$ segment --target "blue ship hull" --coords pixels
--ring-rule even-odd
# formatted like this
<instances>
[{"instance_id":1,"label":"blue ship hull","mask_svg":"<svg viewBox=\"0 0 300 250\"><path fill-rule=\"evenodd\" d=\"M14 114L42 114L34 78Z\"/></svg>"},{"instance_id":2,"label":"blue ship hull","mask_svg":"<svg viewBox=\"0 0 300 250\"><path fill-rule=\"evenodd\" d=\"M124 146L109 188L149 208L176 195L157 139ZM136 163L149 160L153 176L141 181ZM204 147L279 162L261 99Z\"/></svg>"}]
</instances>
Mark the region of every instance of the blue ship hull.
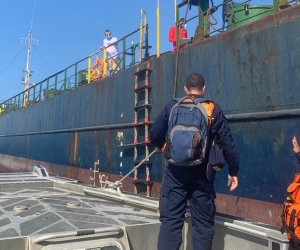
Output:
<instances>
[{"instance_id":1,"label":"blue ship hull","mask_svg":"<svg viewBox=\"0 0 300 250\"><path fill-rule=\"evenodd\" d=\"M280 215L281 205L286 196L286 188L299 168L293 153L291 141L293 136L300 137L300 5L258 21L207 39L199 43L187 47L179 51L178 72L176 97L184 96L183 88L186 77L193 72L200 72L207 81L206 96L220 104L230 123L233 138L241 155L238 190L230 192L226 185L228 172L226 168L216 175L215 186L218 196L216 203L219 212L254 220L276 226L280 226ZM139 65L122 71L98 81L67 91L56 96L10 113L0 117L0 171L12 171L29 170L35 164L42 164L51 174L78 179L89 184L93 182L93 171L95 162L99 161L99 173L95 177L98 184L99 179L113 181L118 180L132 169L134 161L143 159L145 155L145 148L140 146L138 159L134 159L134 147L125 145L134 143L134 102L135 72L150 67L149 82L151 88L149 97L151 123L164 106L173 96L176 52L171 52ZM164 160L159 153L151 158L151 196L158 197L163 174ZM123 183L123 190L134 191L133 175ZM145 167L141 167L139 179L145 179ZM145 134L140 132L139 142L145 141ZM117 137L118 132L123 132L124 140Z\"/></svg>"}]
</instances>

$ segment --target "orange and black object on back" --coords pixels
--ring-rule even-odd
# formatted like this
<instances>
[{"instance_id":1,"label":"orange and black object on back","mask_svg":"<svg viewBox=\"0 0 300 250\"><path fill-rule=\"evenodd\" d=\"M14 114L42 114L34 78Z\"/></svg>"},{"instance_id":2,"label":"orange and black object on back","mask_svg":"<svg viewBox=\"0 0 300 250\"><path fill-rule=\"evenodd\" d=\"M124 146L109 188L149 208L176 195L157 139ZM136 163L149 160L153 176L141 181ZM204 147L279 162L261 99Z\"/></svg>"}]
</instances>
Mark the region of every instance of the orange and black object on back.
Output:
<instances>
[{"instance_id":1,"label":"orange and black object on back","mask_svg":"<svg viewBox=\"0 0 300 250\"><path fill-rule=\"evenodd\" d=\"M295 173L293 182L289 185L287 189L288 195L285 201L283 206L282 219L282 226L281 231L283 234L286 230L287 236L287 237L290 241L290 245L293 247L300 245L300 173Z\"/></svg>"}]
</instances>

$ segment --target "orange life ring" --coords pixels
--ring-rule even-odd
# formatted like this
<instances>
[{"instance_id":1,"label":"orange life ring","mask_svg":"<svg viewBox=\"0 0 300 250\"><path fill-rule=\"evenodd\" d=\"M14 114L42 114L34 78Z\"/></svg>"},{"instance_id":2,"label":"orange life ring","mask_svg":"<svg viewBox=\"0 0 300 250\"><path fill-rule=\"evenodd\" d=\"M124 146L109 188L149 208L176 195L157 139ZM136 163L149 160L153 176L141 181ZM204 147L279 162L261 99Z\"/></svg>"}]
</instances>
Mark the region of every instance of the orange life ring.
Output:
<instances>
[{"instance_id":1,"label":"orange life ring","mask_svg":"<svg viewBox=\"0 0 300 250\"><path fill-rule=\"evenodd\" d=\"M103 75L103 67L104 63L102 59L101 58L97 58L93 66L93 67L92 71L91 76L93 80L96 80L102 77Z\"/></svg>"}]
</instances>

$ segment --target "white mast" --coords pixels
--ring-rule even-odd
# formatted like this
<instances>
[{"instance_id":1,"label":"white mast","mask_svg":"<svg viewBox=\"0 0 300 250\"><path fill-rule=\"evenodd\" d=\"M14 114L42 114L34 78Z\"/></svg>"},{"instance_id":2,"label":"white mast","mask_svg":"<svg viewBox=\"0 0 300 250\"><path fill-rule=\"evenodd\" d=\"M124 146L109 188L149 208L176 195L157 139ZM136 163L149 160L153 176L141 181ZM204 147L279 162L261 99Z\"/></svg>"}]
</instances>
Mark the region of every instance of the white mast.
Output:
<instances>
[{"instance_id":1,"label":"white mast","mask_svg":"<svg viewBox=\"0 0 300 250\"><path fill-rule=\"evenodd\" d=\"M33 71L30 71L30 65L31 47L33 46L37 46L39 41L40 40L35 40L32 36L32 31L33 13L32 15L31 28L27 37L25 38L21 38L21 41L22 45L27 45L27 53L26 66L26 70L22 71L25 73L25 77L23 82L21 83L24 84L24 89L25 93L24 94L23 105L26 106L27 106L29 97L29 95L28 91L27 91L32 83L30 83L30 77L32 72L33 74ZM34 10L33 8L33 12L34 14Z\"/></svg>"}]
</instances>

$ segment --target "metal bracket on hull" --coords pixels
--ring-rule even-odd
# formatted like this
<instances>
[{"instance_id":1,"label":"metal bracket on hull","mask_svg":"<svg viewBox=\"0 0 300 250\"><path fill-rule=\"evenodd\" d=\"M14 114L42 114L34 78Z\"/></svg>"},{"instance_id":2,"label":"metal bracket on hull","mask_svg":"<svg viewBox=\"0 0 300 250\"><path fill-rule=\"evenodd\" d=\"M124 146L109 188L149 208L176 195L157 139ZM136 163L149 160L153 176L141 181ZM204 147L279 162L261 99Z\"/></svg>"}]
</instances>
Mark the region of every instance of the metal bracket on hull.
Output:
<instances>
[{"instance_id":1,"label":"metal bracket on hull","mask_svg":"<svg viewBox=\"0 0 300 250\"><path fill-rule=\"evenodd\" d=\"M105 184L110 188L115 189L120 196L125 197L121 190L122 185L122 181L127 178L130 174L136 170L142 165L146 162L150 160L148 159L153 155L154 155L156 151L155 150L150 154L137 165L128 173L120 180L115 182L104 181L100 181L101 184Z\"/></svg>"},{"instance_id":2,"label":"metal bracket on hull","mask_svg":"<svg viewBox=\"0 0 300 250\"><path fill-rule=\"evenodd\" d=\"M96 169L97 164L99 167L99 160L96 162L94 162L94 170L91 172L93 172L93 176L90 176L90 180L93 181L93 185L95 186L96 182L95 184L96 178L96 173L100 171ZM92 170L91 168L90 170Z\"/></svg>"}]
</instances>

